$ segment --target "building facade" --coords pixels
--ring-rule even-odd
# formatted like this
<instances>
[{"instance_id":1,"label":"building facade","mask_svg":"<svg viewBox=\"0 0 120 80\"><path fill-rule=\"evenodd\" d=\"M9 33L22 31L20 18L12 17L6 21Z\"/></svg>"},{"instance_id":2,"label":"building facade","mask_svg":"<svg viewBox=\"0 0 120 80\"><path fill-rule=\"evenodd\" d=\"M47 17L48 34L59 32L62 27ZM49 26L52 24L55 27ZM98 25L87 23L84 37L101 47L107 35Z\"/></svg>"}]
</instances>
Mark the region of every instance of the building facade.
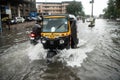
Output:
<instances>
[{"instance_id":1,"label":"building facade","mask_svg":"<svg viewBox=\"0 0 120 80\"><path fill-rule=\"evenodd\" d=\"M0 8L1 14L1 18L8 17L10 18L18 16L20 17L21 16L28 16L30 12L35 11L37 11L36 6L36 0L4 0L0 1Z\"/></svg>"},{"instance_id":2,"label":"building facade","mask_svg":"<svg viewBox=\"0 0 120 80\"><path fill-rule=\"evenodd\" d=\"M68 1L64 2L38 2L36 3L37 7L37 11L38 13L42 13L45 14L43 13L52 14L65 14L66 12L66 6L70 4L69 3L72 1Z\"/></svg>"}]
</instances>

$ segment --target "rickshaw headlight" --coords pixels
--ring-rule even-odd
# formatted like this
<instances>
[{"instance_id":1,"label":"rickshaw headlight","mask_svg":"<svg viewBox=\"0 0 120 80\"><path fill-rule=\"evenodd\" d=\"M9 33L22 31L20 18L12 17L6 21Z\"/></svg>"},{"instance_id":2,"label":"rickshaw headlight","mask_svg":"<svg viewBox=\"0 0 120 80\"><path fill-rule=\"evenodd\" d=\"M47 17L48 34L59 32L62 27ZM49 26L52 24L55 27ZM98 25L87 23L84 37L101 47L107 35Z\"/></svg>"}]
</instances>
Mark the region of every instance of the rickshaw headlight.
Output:
<instances>
[{"instance_id":1,"label":"rickshaw headlight","mask_svg":"<svg viewBox=\"0 0 120 80\"><path fill-rule=\"evenodd\" d=\"M43 44L47 42L46 41L45 39L41 39L43 40L41 41Z\"/></svg>"},{"instance_id":2,"label":"rickshaw headlight","mask_svg":"<svg viewBox=\"0 0 120 80\"><path fill-rule=\"evenodd\" d=\"M64 44L64 40L61 39L59 42L61 43L59 44Z\"/></svg>"}]
</instances>

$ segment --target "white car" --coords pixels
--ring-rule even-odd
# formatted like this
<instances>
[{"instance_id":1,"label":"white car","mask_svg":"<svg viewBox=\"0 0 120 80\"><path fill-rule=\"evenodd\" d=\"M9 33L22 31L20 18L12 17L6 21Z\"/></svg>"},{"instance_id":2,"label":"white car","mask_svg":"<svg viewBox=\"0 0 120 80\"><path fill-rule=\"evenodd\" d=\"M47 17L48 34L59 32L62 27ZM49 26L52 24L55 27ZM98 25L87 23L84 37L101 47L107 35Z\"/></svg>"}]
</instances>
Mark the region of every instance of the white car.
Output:
<instances>
[{"instance_id":1,"label":"white car","mask_svg":"<svg viewBox=\"0 0 120 80\"><path fill-rule=\"evenodd\" d=\"M10 24L16 24L17 23L15 19L11 19L10 22Z\"/></svg>"},{"instance_id":2,"label":"white car","mask_svg":"<svg viewBox=\"0 0 120 80\"><path fill-rule=\"evenodd\" d=\"M91 17L89 18L88 19L87 17L86 22L91 22L95 19Z\"/></svg>"},{"instance_id":3,"label":"white car","mask_svg":"<svg viewBox=\"0 0 120 80\"><path fill-rule=\"evenodd\" d=\"M16 22L18 23L22 23L26 20L22 17L15 17Z\"/></svg>"},{"instance_id":4,"label":"white car","mask_svg":"<svg viewBox=\"0 0 120 80\"><path fill-rule=\"evenodd\" d=\"M120 20L120 18L118 18L115 20L119 22Z\"/></svg>"}]
</instances>

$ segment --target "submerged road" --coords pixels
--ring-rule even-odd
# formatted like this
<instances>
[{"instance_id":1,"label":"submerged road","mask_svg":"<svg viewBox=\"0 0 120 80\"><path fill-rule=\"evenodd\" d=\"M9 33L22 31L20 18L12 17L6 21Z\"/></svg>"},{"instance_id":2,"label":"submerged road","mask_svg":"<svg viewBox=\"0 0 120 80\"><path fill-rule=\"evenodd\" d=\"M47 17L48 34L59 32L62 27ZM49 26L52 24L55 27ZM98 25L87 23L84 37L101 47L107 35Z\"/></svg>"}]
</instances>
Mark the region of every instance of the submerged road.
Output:
<instances>
[{"instance_id":1,"label":"submerged road","mask_svg":"<svg viewBox=\"0 0 120 80\"><path fill-rule=\"evenodd\" d=\"M101 19L97 19L95 25L96 26L92 28L88 27L88 23L82 23L82 21L78 21L77 23L78 27L78 32L79 44L77 49L72 49L59 51L59 54L54 57L52 63L48 64L46 62L46 50L44 50L41 44L41 43L35 46L34 46L30 44L28 35L32 29L29 27L22 29L17 29L5 32L0 36L0 80L120 80L120 23L114 22L108 22L105 20ZM22 25L25 26L27 25Z\"/></svg>"}]
</instances>

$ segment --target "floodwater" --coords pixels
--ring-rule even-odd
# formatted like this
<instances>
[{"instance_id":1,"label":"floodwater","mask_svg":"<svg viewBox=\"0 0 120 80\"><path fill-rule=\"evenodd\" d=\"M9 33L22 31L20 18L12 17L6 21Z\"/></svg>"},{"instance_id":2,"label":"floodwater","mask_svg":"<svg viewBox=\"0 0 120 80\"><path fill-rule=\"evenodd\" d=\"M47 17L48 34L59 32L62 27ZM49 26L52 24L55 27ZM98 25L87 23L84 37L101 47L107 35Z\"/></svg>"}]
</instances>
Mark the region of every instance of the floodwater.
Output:
<instances>
[{"instance_id":1,"label":"floodwater","mask_svg":"<svg viewBox=\"0 0 120 80\"><path fill-rule=\"evenodd\" d=\"M46 57L47 51L43 49L42 44L40 43L35 46L34 46L30 44L28 34L29 34L31 29L27 28L19 30L13 30L5 32L6 34L2 33L2 34L0 38L0 80L120 80L120 23L116 22L108 22L105 20L101 19L97 19L95 25L96 26L92 28L88 27L88 23L82 23L82 21L78 21L77 23L78 27L78 32L79 44L77 49L73 49L58 51L58 54L52 58L52 62L48 64L47 62L46 64Z\"/></svg>"}]
</instances>

